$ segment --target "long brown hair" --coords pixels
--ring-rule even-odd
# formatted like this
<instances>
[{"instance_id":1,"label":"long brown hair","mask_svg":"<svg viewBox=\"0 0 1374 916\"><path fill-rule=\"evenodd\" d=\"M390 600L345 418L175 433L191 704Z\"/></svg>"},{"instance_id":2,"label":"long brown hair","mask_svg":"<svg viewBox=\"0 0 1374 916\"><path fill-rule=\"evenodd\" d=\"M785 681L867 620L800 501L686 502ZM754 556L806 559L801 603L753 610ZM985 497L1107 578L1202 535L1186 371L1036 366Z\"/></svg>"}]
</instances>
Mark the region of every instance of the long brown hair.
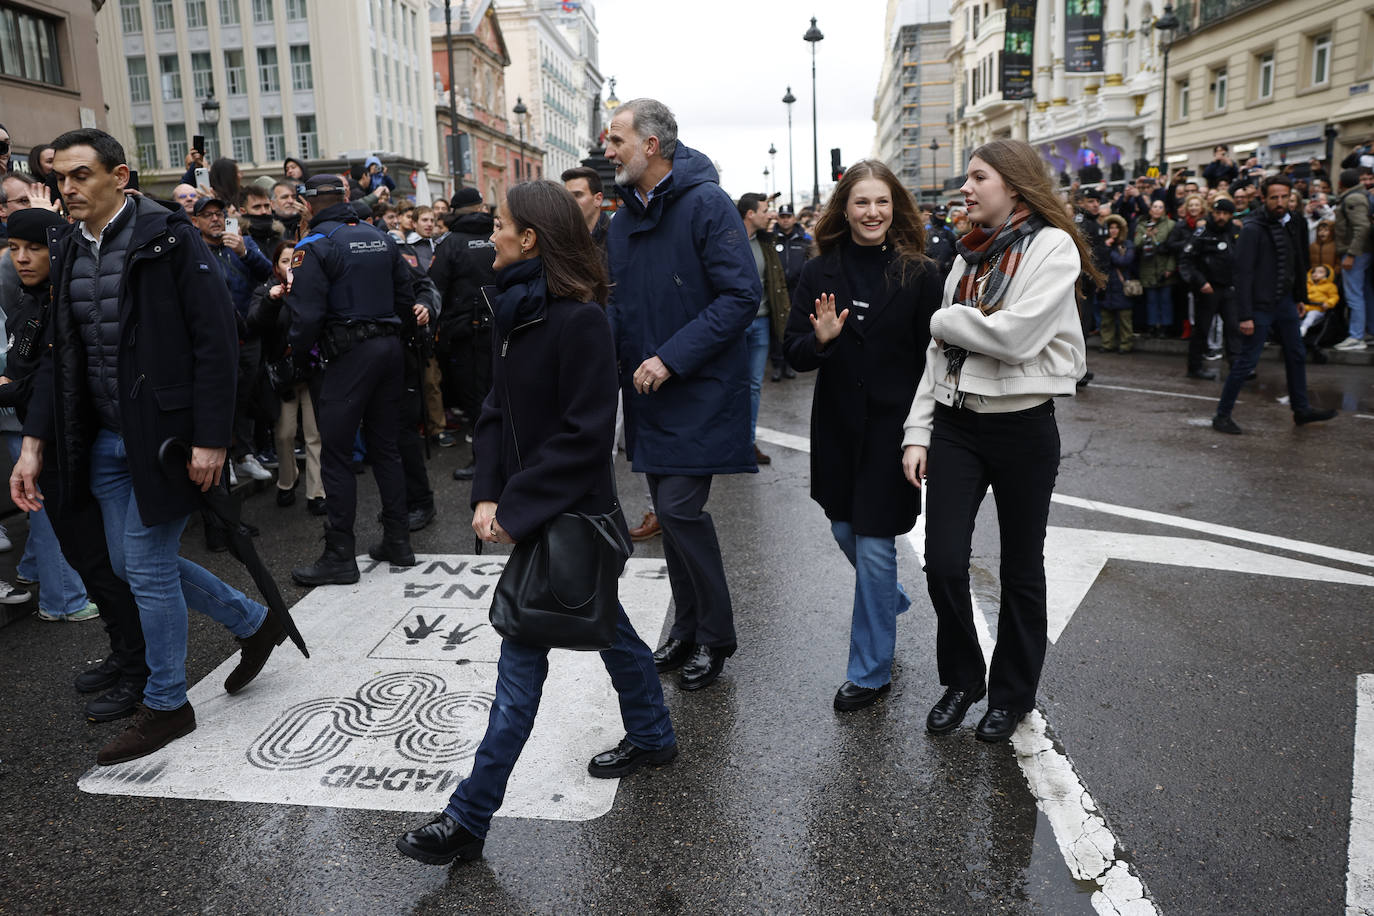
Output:
<instances>
[{"instance_id":1,"label":"long brown hair","mask_svg":"<svg viewBox=\"0 0 1374 916\"><path fill-rule=\"evenodd\" d=\"M563 185L549 180L535 180L514 185L507 193L506 206L519 231L530 229L535 231L548 289L552 295L581 302L595 301L604 305L609 293L606 269L597 246L592 239L576 201Z\"/></svg>"},{"instance_id":2,"label":"long brown hair","mask_svg":"<svg viewBox=\"0 0 1374 916\"><path fill-rule=\"evenodd\" d=\"M854 187L861 180L876 179L885 183L892 198L893 219L886 238L896 249L901 272L901 282L906 283L908 269L922 270L930 262L926 255L926 237L922 219L909 192L885 164L878 160L866 159L855 163L848 168L835 188L814 230L817 253L823 255L841 245L851 234L846 214L847 204Z\"/></svg>"},{"instance_id":3,"label":"long brown hair","mask_svg":"<svg viewBox=\"0 0 1374 916\"><path fill-rule=\"evenodd\" d=\"M997 139L974 149L969 159L979 158L998 174L1008 189L1016 192L1019 198L1018 205L1024 205L1047 224L1068 233L1079 251L1082 272L1098 287L1105 286L1106 277L1094 262L1091 250L1074 223L1066 214L1062 199L1055 192L1048 168L1033 147L1024 141L1009 139Z\"/></svg>"}]
</instances>

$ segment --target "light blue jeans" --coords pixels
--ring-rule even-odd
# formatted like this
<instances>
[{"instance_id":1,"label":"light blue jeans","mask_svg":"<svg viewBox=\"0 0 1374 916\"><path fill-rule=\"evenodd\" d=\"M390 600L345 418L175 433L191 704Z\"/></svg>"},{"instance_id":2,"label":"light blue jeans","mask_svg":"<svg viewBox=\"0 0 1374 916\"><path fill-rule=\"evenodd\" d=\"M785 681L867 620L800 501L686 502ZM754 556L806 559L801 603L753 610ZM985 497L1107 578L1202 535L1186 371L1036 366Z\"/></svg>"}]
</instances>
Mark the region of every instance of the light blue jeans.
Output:
<instances>
[{"instance_id":1,"label":"light blue jeans","mask_svg":"<svg viewBox=\"0 0 1374 916\"><path fill-rule=\"evenodd\" d=\"M765 315L755 318L746 331L746 341L748 352L750 375L751 419L751 437L756 427L761 395L763 377L767 368L770 345L771 323L769 316Z\"/></svg>"},{"instance_id":2,"label":"light blue jeans","mask_svg":"<svg viewBox=\"0 0 1374 916\"><path fill-rule=\"evenodd\" d=\"M910 608L910 600L898 581L895 538L856 535L848 522L831 521L832 533L838 545L855 570L856 578L851 627L847 679L860 687L877 688L891 681L896 638L896 617Z\"/></svg>"},{"instance_id":3,"label":"light blue jeans","mask_svg":"<svg viewBox=\"0 0 1374 916\"><path fill-rule=\"evenodd\" d=\"M1356 255L1354 266L1342 271L1340 275L1344 294L1350 313L1348 336L1359 340L1363 338L1367 325L1367 314L1369 287L1368 277L1372 256L1369 252Z\"/></svg>"},{"instance_id":4,"label":"light blue jeans","mask_svg":"<svg viewBox=\"0 0 1374 916\"><path fill-rule=\"evenodd\" d=\"M141 522L123 438L104 428L96 436L91 455L91 489L101 508L113 571L128 583L138 604L150 674L145 688L144 703L151 709L169 712L186 703L185 659L187 650L188 606L211 617L242 639L253 634L262 624L268 610L196 564L177 555L188 516L148 528Z\"/></svg>"},{"instance_id":5,"label":"light blue jeans","mask_svg":"<svg viewBox=\"0 0 1374 916\"><path fill-rule=\"evenodd\" d=\"M41 511L27 514L29 529L24 551L16 571L25 579L37 580L39 584L39 609L55 616L67 616L83 609L89 601L84 584L79 575L65 560L47 512ZM17 461L22 445L22 434L14 432L6 432L2 434L12 461Z\"/></svg>"}]
</instances>

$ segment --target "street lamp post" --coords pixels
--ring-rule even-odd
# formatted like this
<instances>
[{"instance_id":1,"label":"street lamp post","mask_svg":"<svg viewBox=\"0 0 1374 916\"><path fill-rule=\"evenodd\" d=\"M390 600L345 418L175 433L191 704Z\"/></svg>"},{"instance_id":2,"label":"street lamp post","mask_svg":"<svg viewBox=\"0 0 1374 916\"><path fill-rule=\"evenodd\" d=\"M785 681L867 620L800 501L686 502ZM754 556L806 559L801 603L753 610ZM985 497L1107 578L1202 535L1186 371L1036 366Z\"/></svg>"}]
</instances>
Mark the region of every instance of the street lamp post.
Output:
<instances>
[{"instance_id":1,"label":"street lamp post","mask_svg":"<svg viewBox=\"0 0 1374 916\"><path fill-rule=\"evenodd\" d=\"M776 188L776 167L775 160L777 151L774 144L770 143L770 147L768 152L770 157L770 168L774 177L773 180L773 187L769 189L771 194Z\"/></svg>"},{"instance_id":2,"label":"street lamp post","mask_svg":"<svg viewBox=\"0 0 1374 916\"><path fill-rule=\"evenodd\" d=\"M445 36L449 89L449 102L450 132L448 140L452 183L455 191L461 187L461 169L457 139L458 134L456 100L456 91L452 37L452 23L451 0L444 0L445 28Z\"/></svg>"},{"instance_id":3,"label":"street lamp post","mask_svg":"<svg viewBox=\"0 0 1374 916\"><path fill-rule=\"evenodd\" d=\"M938 167L937 154L940 148L937 138L933 138L929 146L932 153L932 178L934 198L937 204L940 196L940 189L938 177Z\"/></svg>"},{"instance_id":4,"label":"street lamp post","mask_svg":"<svg viewBox=\"0 0 1374 916\"><path fill-rule=\"evenodd\" d=\"M523 103L522 97L517 96L517 105L512 109L517 118L519 134L520 154L519 166L517 178L522 180L528 177L527 172L527 164L525 160L524 141L524 120L528 110Z\"/></svg>"},{"instance_id":5,"label":"street lamp post","mask_svg":"<svg viewBox=\"0 0 1374 916\"><path fill-rule=\"evenodd\" d=\"M209 128L208 133L214 136L217 148L218 138L217 125L219 121L221 108L220 103L215 99L213 82L207 88L207 95L201 104L201 124Z\"/></svg>"},{"instance_id":6,"label":"street lamp post","mask_svg":"<svg viewBox=\"0 0 1374 916\"><path fill-rule=\"evenodd\" d=\"M1160 90L1161 96L1160 131L1159 142L1160 180L1168 183L1168 166L1165 143L1167 120L1168 82L1168 58L1174 32L1179 28L1180 24L1174 13L1172 4L1166 3L1161 16L1153 23L1153 28L1160 33L1160 43L1163 54L1163 64Z\"/></svg>"},{"instance_id":7,"label":"street lamp post","mask_svg":"<svg viewBox=\"0 0 1374 916\"><path fill-rule=\"evenodd\" d=\"M797 99L792 95L789 84L785 95L782 100L786 107L788 122L789 181L789 204L795 210L793 152L792 117L792 106Z\"/></svg>"},{"instance_id":8,"label":"street lamp post","mask_svg":"<svg viewBox=\"0 0 1374 916\"><path fill-rule=\"evenodd\" d=\"M769 184L770 170L766 165L763 170L763 189L766 196L770 193Z\"/></svg>"},{"instance_id":9,"label":"street lamp post","mask_svg":"<svg viewBox=\"0 0 1374 916\"><path fill-rule=\"evenodd\" d=\"M813 198L812 203L813 207L819 207L819 168L818 145L818 128L816 86L816 46L824 37L823 33L818 29L816 17L812 17L810 27L804 35L804 40L811 44L812 56L813 110Z\"/></svg>"}]
</instances>

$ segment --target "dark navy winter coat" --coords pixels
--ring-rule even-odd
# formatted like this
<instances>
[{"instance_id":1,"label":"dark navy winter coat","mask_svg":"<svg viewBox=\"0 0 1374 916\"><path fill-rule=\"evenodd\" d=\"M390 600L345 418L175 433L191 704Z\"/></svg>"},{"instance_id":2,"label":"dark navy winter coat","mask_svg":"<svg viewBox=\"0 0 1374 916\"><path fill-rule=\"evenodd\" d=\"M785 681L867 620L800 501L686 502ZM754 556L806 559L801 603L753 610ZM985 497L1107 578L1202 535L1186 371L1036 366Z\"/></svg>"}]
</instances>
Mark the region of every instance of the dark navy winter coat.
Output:
<instances>
[{"instance_id":1,"label":"dark navy winter coat","mask_svg":"<svg viewBox=\"0 0 1374 916\"><path fill-rule=\"evenodd\" d=\"M717 172L705 156L679 143L673 156L673 170L645 208L632 188L620 188L625 204L610 223L607 250L613 288L608 312L615 334L619 376L624 399L626 443L635 471L655 474L697 476L756 471L751 427L749 381L745 332L757 312L763 291L743 223L735 204L719 186ZM657 391L643 395L633 387L633 373L644 360L656 354L673 374Z\"/></svg>"}]
</instances>

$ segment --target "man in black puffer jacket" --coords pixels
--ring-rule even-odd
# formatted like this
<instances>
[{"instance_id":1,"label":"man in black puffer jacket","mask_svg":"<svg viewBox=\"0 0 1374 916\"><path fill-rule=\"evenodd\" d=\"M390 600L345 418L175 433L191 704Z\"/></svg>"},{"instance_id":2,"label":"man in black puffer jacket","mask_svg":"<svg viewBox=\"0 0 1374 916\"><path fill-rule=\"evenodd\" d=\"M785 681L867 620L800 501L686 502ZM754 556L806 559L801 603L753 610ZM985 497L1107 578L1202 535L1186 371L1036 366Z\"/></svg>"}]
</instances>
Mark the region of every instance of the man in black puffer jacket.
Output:
<instances>
[{"instance_id":1,"label":"man in black puffer jacket","mask_svg":"<svg viewBox=\"0 0 1374 916\"><path fill-rule=\"evenodd\" d=\"M491 318L481 296L481 287L496 283L492 264L496 253L489 239L494 229L494 219L484 206L480 193L474 188L461 188L451 199L452 211L445 217L450 231L436 249L428 274L443 298L436 345L447 404L458 407L465 415L467 423L474 424L491 383ZM470 461L467 466L455 470L454 479L472 480L476 465Z\"/></svg>"},{"instance_id":2,"label":"man in black puffer jacket","mask_svg":"<svg viewBox=\"0 0 1374 916\"><path fill-rule=\"evenodd\" d=\"M21 455L9 481L14 504L27 511L47 510L64 517L99 502L114 571L128 583L138 603L150 673L135 723L100 750L96 761L104 766L148 755L196 728L194 712L186 697L187 593L196 595L196 608L227 627L241 641L241 660L224 684L227 692L236 693L257 675L285 633L266 608L179 555L180 537L202 492L221 485L233 413L237 352L233 305L208 249L184 213L123 194L130 176L121 144L104 131L81 128L56 138L54 168L68 210L78 222L49 232L53 286L51 348L38 362ZM171 439L190 451L184 468L161 461L160 449ZM39 480L45 461L56 470L43 503Z\"/></svg>"}]
</instances>

